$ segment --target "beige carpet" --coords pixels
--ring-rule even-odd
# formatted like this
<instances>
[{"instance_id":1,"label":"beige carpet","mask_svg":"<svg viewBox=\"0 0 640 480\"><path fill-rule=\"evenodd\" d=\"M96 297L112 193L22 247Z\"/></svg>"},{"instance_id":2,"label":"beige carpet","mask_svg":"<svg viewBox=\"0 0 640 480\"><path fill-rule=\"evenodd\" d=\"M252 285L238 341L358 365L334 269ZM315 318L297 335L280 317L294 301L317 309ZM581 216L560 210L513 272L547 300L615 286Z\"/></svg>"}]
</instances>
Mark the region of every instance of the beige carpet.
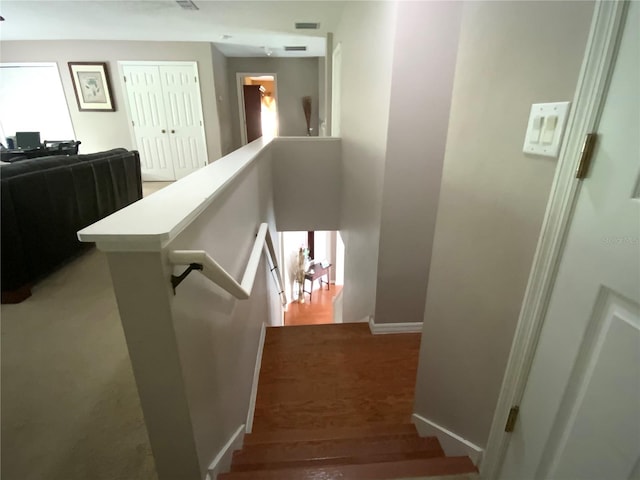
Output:
<instances>
[{"instance_id":1,"label":"beige carpet","mask_svg":"<svg viewBox=\"0 0 640 480\"><path fill-rule=\"evenodd\" d=\"M1 305L1 433L2 449L1 480L153 480L157 477L108 270L105 256L94 248L36 285L32 297L18 305ZM144 186L145 196L169 184L159 182Z\"/></svg>"}]
</instances>

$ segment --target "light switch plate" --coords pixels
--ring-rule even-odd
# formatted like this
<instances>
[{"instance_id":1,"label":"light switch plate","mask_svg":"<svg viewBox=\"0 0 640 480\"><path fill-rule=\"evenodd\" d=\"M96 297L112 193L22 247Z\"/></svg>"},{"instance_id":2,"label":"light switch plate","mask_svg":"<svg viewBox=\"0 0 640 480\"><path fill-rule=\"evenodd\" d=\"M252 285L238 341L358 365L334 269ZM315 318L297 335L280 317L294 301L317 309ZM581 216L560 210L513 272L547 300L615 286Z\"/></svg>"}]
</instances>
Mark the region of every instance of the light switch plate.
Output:
<instances>
[{"instance_id":1,"label":"light switch plate","mask_svg":"<svg viewBox=\"0 0 640 480\"><path fill-rule=\"evenodd\" d=\"M557 158L559 154L560 147L567 121L570 104L570 102L558 102L554 103L533 104L531 108L523 149L523 153L539 155ZM542 119L542 125L540 125L540 116ZM541 140L543 136L545 141Z\"/></svg>"}]
</instances>

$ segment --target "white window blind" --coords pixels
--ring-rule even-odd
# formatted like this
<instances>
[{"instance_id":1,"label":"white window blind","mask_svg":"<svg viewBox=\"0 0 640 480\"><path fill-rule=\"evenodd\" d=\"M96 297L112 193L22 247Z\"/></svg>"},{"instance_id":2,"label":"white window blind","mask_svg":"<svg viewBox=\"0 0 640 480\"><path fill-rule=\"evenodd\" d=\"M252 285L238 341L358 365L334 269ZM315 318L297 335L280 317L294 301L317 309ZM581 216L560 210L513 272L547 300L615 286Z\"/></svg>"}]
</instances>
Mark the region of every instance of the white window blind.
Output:
<instances>
[{"instance_id":1,"label":"white window blind","mask_svg":"<svg viewBox=\"0 0 640 480\"><path fill-rule=\"evenodd\" d=\"M0 64L0 133L7 136L13 136L17 131L40 132L42 141L47 140L67 140L76 139L73 128L57 65L53 63L35 63L31 64ZM3 137L2 141L6 145Z\"/></svg>"}]
</instances>

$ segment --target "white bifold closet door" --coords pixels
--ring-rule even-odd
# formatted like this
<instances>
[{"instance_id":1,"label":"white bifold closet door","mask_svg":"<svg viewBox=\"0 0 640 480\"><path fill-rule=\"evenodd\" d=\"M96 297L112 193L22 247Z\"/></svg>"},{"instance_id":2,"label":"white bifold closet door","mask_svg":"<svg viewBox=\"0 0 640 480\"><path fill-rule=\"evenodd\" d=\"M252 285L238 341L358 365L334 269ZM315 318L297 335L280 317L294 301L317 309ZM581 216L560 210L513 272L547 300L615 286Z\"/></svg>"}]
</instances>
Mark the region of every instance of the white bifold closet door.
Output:
<instances>
[{"instance_id":1,"label":"white bifold closet door","mask_svg":"<svg viewBox=\"0 0 640 480\"><path fill-rule=\"evenodd\" d=\"M181 62L174 64L128 64L123 66L130 115L136 142L141 158L143 179L149 181L167 181L179 179L204 166L208 163L198 76L196 64L191 62Z\"/></svg>"}]
</instances>

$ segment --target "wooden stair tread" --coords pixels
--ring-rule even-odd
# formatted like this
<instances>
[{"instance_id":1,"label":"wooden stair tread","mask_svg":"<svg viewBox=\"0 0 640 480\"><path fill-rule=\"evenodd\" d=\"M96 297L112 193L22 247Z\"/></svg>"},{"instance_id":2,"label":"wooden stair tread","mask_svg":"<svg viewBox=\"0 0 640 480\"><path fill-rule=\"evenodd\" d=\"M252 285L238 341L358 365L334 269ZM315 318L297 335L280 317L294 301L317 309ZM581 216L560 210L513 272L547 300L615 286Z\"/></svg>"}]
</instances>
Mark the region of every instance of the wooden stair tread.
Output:
<instances>
[{"instance_id":1,"label":"wooden stair tread","mask_svg":"<svg viewBox=\"0 0 640 480\"><path fill-rule=\"evenodd\" d=\"M232 472L218 475L218 480L328 480L387 480L413 476L446 475L476 472L476 468L468 457L438 457L434 458L353 465L336 465L316 467L292 468L256 471Z\"/></svg>"},{"instance_id":2,"label":"wooden stair tread","mask_svg":"<svg viewBox=\"0 0 640 480\"><path fill-rule=\"evenodd\" d=\"M327 440L368 438L386 435L418 434L414 425L410 423L405 424L395 424L391 425L387 424L371 425L360 427L342 427L308 430L282 430L258 432L247 434L244 438L244 446L263 444L304 441L318 441Z\"/></svg>"},{"instance_id":3,"label":"wooden stair tread","mask_svg":"<svg viewBox=\"0 0 640 480\"><path fill-rule=\"evenodd\" d=\"M357 455L338 457L306 459L287 461L266 461L263 463L234 463L231 468L231 472L262 471L297 468L313 468L335 466L371 464L387 462L397 462L409 460L426 459L440 457L429 451L412 451L408 452L402 452L362 455Z\"/></svg>"},{"instance_id":4,"label":"wooden stair tread","mask_svg":"<svg viewBox=\"0 0 640 480\"><path fill-rule=\"evenodd\" d=\"M264 468L276 468L268 465L281 464L295 462L300 466L305 462L309 465L319 464L342 463L346 464L365 463L444 456L443 450L435 437L422 438L415 434L404 434L352 439L338 439L315 441L287 442L248 446L239 451L234 452L233 459L233 470L240 470Z\"/></svg>"}]
</instances>

